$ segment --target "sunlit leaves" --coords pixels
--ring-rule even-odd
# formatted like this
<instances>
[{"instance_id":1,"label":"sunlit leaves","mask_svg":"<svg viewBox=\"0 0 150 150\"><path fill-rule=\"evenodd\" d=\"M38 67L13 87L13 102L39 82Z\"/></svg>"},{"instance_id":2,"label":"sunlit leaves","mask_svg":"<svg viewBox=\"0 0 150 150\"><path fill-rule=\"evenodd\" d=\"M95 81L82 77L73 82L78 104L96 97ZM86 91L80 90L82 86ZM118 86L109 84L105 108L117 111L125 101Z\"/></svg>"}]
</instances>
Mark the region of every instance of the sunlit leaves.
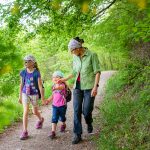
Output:
<instances>
[{"instance_id":1,"label":"sunlit leaves","mask_svg":"<svg viewBox=\"0 0 150 150\"><path fill-rule=\"evenodd\" d=\"M3 66L0 70L0 75L11 72L12 70L12 66L10 64L8 65Z\"/></svg>"},{"instance_id":2,"label":"sunlit leaves","mask_svg":"<svg viewBox=\"0 0 150 150\"><path fill-rule=\"evenodd\" d=\"M20 8L18 4L13 4L15 5L11 8L11 12L13 16L14 15L19 14L20 10Z\"/></svg>"},{"instance_id":3,"label":"sunlit leaves","mask_svg":"<svg viewBox=\"0 0 150 150\"><path fill-rule=\"evenodd\" d=\"M53 9L59 10L61 8L61 4L60 0L54 0L51 2L49 3L51 4Z\"/></svg>"},{"instance_id":4,"label":"sunlit leaves","mask_svg":"<svg viewBox=\"0 0 150 150\"><path fill-rule=\"evenodd\" d=\"M82 11L83 13L87 13L89 10L89 3L88 2L84 2L82 5Z\"/></svg>"},{"instance_id":5,"label":"sunlit leaves","mask_svg":"<svg viewBox=\"0 0 150 150\"><path fill-rule=\"evenodd\" d=\"M148 0L129 0L129 1L135 3L140 9L144 9L148 6L147 5Z\"/></svg>"},{"instance_id":6,"label":"sunlit leaves","mask_svg":"<svg viewBox=\"0 0 150 150\"><path fill-rule=\"evenodd\" d=\"M70 1L66 0L50 0L46 1L42 0L41 1L29 0L26 1L22 0L14 0L14 2L5 7L10 8L9 11L6 8L6 12L8 11L4 18L5 22L7 23L11 30L15 30L15 26L16 28L20 23L24 30L25 27L29 32L32 32L40 34L47 33L51 33L60 35L62 31L66 33L65 34L73 35L81 33L83 30L88 29L90 25L91 27L91 22L93 15L96 15L99 2L98 0L74 0ZM47 17L47 19L41 19L43 15ZM72 34L73 30L74 31L79 33L74 33ZM16 29L20 29L22 28L18 28Z\"/></svg>"},{"instance_id":7,"label":"sunlit leaves","mask_svg":"<svg viewBox=\"0 0 150 150\"><path fill-rule=\"evenodd\" d=\"M92 11L93 15L96 15L97 11L97 8L95 6Z\"/></svg>"}]
</instances>

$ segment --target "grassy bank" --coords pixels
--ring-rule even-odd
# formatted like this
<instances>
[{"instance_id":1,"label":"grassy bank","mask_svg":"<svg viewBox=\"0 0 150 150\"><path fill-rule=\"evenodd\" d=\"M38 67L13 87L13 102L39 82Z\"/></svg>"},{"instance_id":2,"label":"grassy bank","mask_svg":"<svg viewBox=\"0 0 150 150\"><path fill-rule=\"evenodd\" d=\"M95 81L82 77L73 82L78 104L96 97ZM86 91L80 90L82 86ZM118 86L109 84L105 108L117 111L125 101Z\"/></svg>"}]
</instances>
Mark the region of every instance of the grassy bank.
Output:
<instances>
[{"instance_id":1,"label":"grassy bank","mask_svg":"<svg viewBox=\"0 0 150 150\"><path fill-rule=\"evenodd\" d=\"M22 109L21 105L19 105L17 101L17 97L16 96L13 96L5 98L5 100L1 101L0 104L0 133L1 133L12 124L15 122L20 120L22 115Z\"/></svg>"},{"instance_id":2,"label":"grassy bank","mask_svg":"<svg viewBox=\"0 0 150 150\"><path fill-rule=\"evenodd\" d=\"M150 70L148 66L145 66L140 74L136 74L134 69L135 67L125 70L120 72L110 79L107 85L106 91L106 95L104 100L100 107L101 118L100 120L102 129L99 136L98 145L99 150L118 150L122 149L129 150L146 150L150 149L150 93L149 95L150 87L149 80Z\"/></svg>"}]
</instances>

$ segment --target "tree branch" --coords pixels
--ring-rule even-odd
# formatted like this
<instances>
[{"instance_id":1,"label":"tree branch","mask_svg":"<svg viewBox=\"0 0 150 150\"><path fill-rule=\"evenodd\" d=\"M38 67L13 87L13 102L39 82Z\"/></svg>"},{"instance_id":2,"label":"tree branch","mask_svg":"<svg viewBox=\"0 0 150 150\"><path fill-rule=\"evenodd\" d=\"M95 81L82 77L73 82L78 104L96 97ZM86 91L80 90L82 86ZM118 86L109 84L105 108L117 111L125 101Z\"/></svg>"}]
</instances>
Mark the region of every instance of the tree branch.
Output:
<instances>
[{"instance_id":1,"label":"tree branch","mask_svg":"<svg viewBox=\"0 0 150 150\"><path fill-rule=\"evenodd\" d=\"M103 16L101 14L103 13L113 5L117 0L112 0L114 1L110 2L110 4L106 7L101 10L93 17L92 21L96 21L100 16Z\"/></svg>"}]
</instances>

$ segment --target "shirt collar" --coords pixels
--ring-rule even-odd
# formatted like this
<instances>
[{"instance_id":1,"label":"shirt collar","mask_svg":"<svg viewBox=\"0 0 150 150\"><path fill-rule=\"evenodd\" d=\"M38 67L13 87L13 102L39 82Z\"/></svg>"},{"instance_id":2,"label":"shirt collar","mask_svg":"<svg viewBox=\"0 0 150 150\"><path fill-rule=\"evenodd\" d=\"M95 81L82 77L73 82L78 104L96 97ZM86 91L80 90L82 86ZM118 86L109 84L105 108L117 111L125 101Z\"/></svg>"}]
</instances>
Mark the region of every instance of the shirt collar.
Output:
<instances>
[{"instance_id":1,"label":"shirt collar","mask_svg":"<svg viewBox=\"0 0 150 150\"><path fill-rule=\"evenodd\" d=\"M84 49L85 50L83 56L87 56L88 54L88 50L85 46Z\"/></svg>"}]
</instances>

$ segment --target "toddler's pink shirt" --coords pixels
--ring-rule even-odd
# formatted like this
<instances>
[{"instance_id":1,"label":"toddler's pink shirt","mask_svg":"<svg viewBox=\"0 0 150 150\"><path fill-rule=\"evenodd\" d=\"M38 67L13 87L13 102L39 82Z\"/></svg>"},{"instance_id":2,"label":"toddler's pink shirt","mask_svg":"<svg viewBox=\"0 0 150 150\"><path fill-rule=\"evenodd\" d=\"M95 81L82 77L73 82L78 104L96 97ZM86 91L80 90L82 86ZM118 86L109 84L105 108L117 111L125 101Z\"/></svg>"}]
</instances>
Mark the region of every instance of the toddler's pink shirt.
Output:
<instances>
[{"instance_id":1,"label":"toddler's pink shirt","mask_svg":"<svg viewBox=\"0 0 150 150\"><path fill-rule=\"evenodd\" d=\"M63 106L66 105L65 95L65 84L64 83L60 84L60 85L64 86L64 89L62 90L53 90L53 105L57 107ZM54 84L53 87L55 86Z\"/></svg>"}]
</instances>

